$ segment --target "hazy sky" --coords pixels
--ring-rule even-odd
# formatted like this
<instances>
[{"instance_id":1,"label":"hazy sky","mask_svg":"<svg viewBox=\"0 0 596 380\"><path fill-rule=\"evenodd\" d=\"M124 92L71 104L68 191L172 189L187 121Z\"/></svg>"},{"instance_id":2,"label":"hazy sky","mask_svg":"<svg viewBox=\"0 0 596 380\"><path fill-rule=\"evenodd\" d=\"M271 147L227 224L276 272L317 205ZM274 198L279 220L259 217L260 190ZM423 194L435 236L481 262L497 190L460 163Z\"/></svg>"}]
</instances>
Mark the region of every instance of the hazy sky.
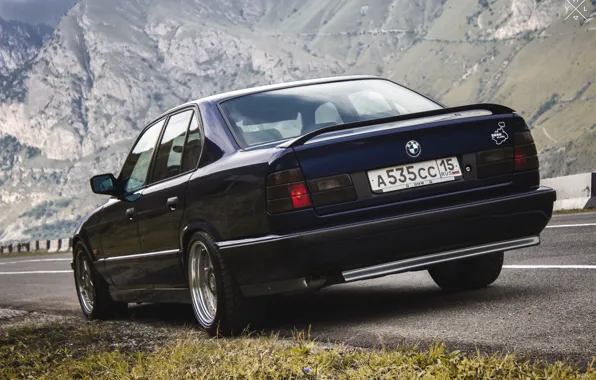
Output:
<instances>
[{"instance_id":1,"label":"hazy sky","mask_svg":"<svg viewBox=\"0 0 596 380\"><path fill-rule=\"evenodd\" d=\"M53 26L55 26L61 17L77 0L0 0L0 17L9 20L17 20L27 22L32 24L43 23Z\"/></svg>"}]
</instances>

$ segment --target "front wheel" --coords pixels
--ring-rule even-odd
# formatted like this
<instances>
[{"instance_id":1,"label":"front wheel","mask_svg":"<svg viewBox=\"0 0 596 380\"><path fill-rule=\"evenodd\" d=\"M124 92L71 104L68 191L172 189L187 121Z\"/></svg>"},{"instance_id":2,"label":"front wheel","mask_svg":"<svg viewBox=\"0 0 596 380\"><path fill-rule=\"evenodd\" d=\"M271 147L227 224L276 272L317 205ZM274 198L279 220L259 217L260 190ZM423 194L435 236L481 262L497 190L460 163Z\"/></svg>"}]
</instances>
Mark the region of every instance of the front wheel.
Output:
<instances>
[{"instance_id":1,"label":"front wheel","mask_svg":"<svg viewBox=\"0 0 596 380\"><path fill-rule=\"evenodd\" d=\"M503 251L476 257L439 264L428 269L430 275L437 285L446 290L460 290L477 289L485 287L494 282L500 274L503 265L504 255Z\"/></svg>"},{"instance_id":2,"label":"front wheel","mask_svg":"<svg viewBox=\"0 0 596 380\"><path fill-rule=\"evenodd\" d=\"M188 277L193 309L199 325L211 335L231 335L241 333L248 325L249 321L247 303L227 269L212 238L208 234L200 232L194 234L189 245L188 254Z\"/></svg>"},{"instance_id":3,"label":"front wheel","mask_svg":"<svg viewBox=\"0 0 596 380\"><path fill-rule=\"evenodd\" d=\"M81 308L85 316L89 319L107 319L113 316L122 314L127 310L128 304L114 301L109 293L108 285L104 279L100 276L94 268L83 244L80 243L75 246L74 267L74 271L75 283L77 294Z\"/></svg>"}]
</instances>

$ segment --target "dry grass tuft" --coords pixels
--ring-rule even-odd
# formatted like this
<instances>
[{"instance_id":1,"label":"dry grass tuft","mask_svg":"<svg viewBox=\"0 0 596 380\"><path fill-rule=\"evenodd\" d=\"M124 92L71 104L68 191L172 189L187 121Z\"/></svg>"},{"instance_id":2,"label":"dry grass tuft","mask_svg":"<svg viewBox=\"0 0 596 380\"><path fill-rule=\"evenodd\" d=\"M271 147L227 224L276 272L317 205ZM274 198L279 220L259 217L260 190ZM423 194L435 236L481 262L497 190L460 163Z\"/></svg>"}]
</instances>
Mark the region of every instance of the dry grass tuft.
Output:
<instances>
[{"instance_id":1,"label":"dry grass tuft","mask_svg":"<svg viewBox=\"0 0 596 380\"><path fill-rule=\"evenodd\" d=\"M247 336L235 339L211 339L190 329L170 339L165 334L159 337L160 342L134 347L122 345L110 324L80 323L59 323L45 326L28 325L3 330L0 334L0 378L79 379L224 379L228 378L249 379L368 379L386 378L415 379L423 378L449 379L453 378L472 379L596 379L593 361L585 374L563 363L535 363L517 361L514 355L486 355L479 353L471 355L458 352L448 352L442 344L437 344L424 351L408 348L371 350L339 345L324 345L311 340L307 332L295 332L292 339L284 340L275 335L259 336ZM133 334L124 339L137 339Z\"/></svg>"}]
</instances>

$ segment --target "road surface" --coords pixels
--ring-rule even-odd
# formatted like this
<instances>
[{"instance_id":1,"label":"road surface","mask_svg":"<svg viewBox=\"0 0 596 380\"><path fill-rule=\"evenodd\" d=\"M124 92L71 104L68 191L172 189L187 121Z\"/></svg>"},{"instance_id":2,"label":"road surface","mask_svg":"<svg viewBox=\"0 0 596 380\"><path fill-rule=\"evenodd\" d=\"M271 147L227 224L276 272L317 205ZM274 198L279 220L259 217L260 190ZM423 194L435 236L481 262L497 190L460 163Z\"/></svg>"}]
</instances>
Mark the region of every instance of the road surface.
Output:
<instances>
[{"instance_id":1,"label":"road surface","mask_svg":"<svg viewBox=\"0 0 596 380\"><path fill-rule=\"evenodd\" d=\"M302 329L311 328L312 336L320 340L340 341L359 346L395 345L403 342L427 344L439 340L446 342L450 349L500 351L504 350L546 358L568 359L586 364L596 353L596 212L555 216L542 236L542 244L537 247L507 253L502 275L492 286L482 290L456 293L441 292L425 271L391 276L369 281L331 287L309 296L286 298L266 305L266 327L274 331L290 331L294 327ZM81 316L74 289L69 254L47 256L0 259L0 307ZM144 323L170 323L182 326L194 321L188 305L175 305L170 307L140 306L133 308L133 318Z\"/></svg>"}]
</instances>

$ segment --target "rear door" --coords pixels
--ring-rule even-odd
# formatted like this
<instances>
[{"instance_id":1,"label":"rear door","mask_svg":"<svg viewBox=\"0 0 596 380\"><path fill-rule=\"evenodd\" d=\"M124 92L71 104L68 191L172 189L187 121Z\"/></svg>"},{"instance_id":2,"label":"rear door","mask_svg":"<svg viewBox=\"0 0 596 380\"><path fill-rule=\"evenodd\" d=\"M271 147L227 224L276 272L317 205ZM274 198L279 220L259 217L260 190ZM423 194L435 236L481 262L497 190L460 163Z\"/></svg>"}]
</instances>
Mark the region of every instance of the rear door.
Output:
<instances>
[{"instance_id":1,"label":"rear door","mask_svg":"<svg viewBox=\"0 0 596 380\"><path fill-rule=\"evenodd\" d=\"M197 164L198 158L196 148L200 149L200 131L195 108L186 108L175 113L170 116L161 138L153 166L150 185L143 191L139 205L139 232L141 247L144 254L140 263L146 275L144 282L158 288L166 288L186 286L186 280L181 263L182 248L179 241L180 225L186 201L186 189L188 181Z\"/></svg>"}]
</instances>

